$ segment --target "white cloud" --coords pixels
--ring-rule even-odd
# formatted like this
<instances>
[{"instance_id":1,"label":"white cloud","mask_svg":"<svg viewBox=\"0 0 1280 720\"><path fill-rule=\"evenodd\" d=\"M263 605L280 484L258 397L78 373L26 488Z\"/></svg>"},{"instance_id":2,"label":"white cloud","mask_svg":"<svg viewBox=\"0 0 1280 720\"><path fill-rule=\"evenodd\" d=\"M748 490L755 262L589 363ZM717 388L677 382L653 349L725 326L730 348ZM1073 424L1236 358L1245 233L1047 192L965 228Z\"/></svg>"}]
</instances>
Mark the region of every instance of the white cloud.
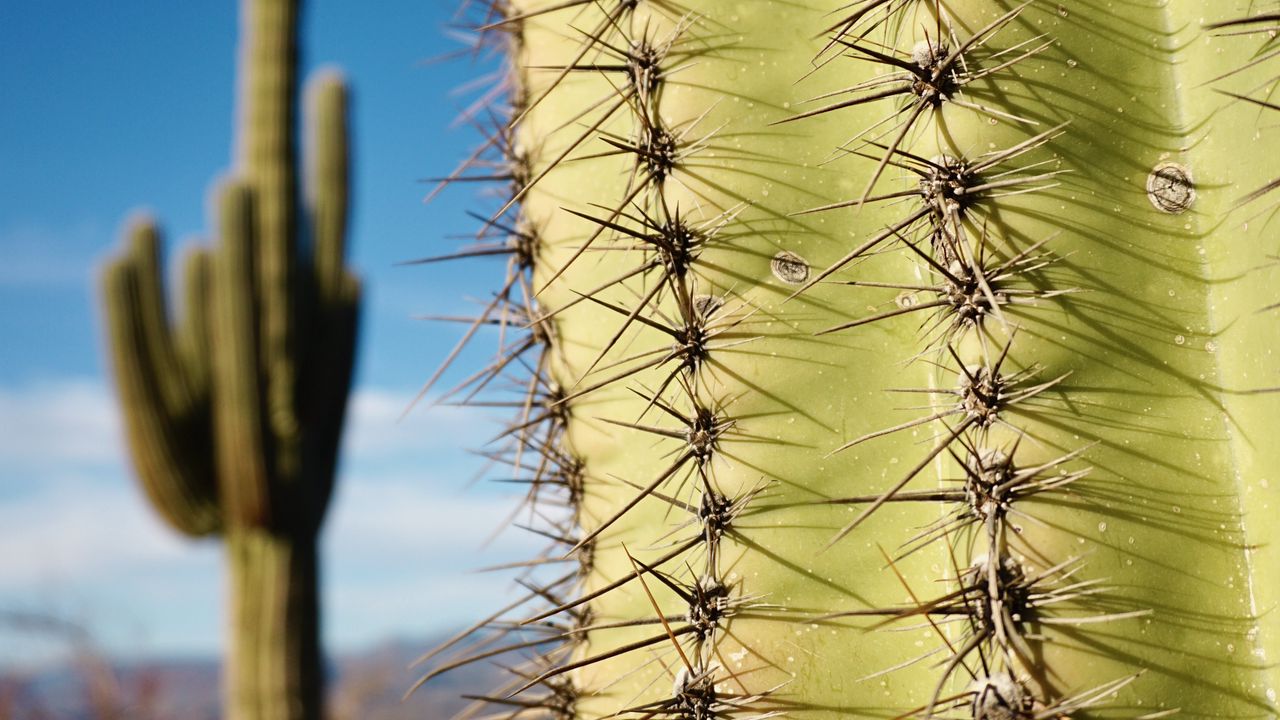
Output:
<instances>
[{"instance_id":1,"label":"white cloud","mask_svg":"<svg viewBox=\"0 0 1280 720\"><path fill-rule=\"evenodd\" d=\"M71 469L119 470L125 463L121 418L114 396L101 381L83 378L44 381L20 388L0 388L0 449L0 483L6 476L29 475L32 470L62 474ZM350 399L343 450L348 469L395 460L403 469L424 471L439 464L433 461L445 449L454 461L462 456L462 448L487 441L496 431L497 423L483 411L470 408L431 406L424 401L405 416L413 398L412 394L376 389L358 389ZM409 460L423 461L416 468Z\"/></svg>"},{"instance_id":2,"label":"white cloud","mask_svg":"<svg viewBox=\"0 0 1280 720\"><path fill-rule=\"evenodd\" d=\"M462 493L457 483L443 482L425 473L415 479L352 477L344 478L326 532L348 539L352 548L361 552L384 552L399 548L409 550L428 561L435 559L446 561L453 555L479 549L515 508L518 498ZM491 552L511 551L511 540L491 544Z\"/></svg>"},{"instance_id":3,"label":"white cloud","mask_svg":"<svg viewBox=\"0 0 1280 720\"><path fill-rule=\"evenodd\" d=\"M419 406L401 420L409 395L366 390L353 398L351 429L347 439L345 467L324 534L327 633L336 646L353 647L376 637L396 634L420 636L452 629L479 618L476 613L499 607L512 586L509 573L476 573L477 568L526 559L546 543L514 528L498 534L521 498L466 486L482 463L463 449L488 439L496 426L483 412L462 408Z\"/></svg>"},{"instance_id":4,"label":"white cloud","mask_svg":"<svg viewBox=\"0 0 1280 720\"><path fill-rule=\"evenodd\" d=\"M543 543L518 530L504 533L486 544L516 503L510 498L459 495L456 490L417 485L362 482L349 477L325 534L326 614L330 638L347 648L373 637L395 635L424 636L478 619L477 613L500 606L512 583L508 573L478 573L477 568L529 558Z\"/></svg>"},{"instance_id":5,"label":"white cloud","mask_svg":"<svg viewBox=\"0 0 1280 720\"><path fill-rule=\"evenodd\" d=\"M121 444L120 419L110 391L99 381L74 379L0 389L0 525L0 605L37 606L59 599L94 610L95 623L131 627L126 634L99 626L96 632L125 652L142 636L148 648L167 649L217 641L223 621L215 606L221 602L220 547L215 543L190 543L162 524L133 482ZM486 440L495 427L483 411L420 407L403 420L399 419L412 395L381 389L360 389L352 398L343 470L323 538L328 635L346 645L377 641L389 634L439 632L492 605L476 598L500 600L509 584L502 574L474 574L470 569L525 558L544 544L517 530L504 533L485 548L485 541L504 521L519 499L464 487L482 462L463 448Z\"/></svg>"},{"instance_id":6,"label":"white cloud","mask_svg":"<svg viewBox=\"0 0 1280 720\"><path fill-rule=\"evenodd\" d=\"M34 470L65 472L69 469L119 467L123 461L122 442L118 414L114 399L100 382L87 379L71 379L59 381L46 381L20 388L0 388L0 426L5 429L0 435L0 480L8 475L29 474Z\"/></svg>"},{"instance_id":7,"label":"white cloud","mask_svg":"<svg viewBox=\"0 0 1280 720\"><path fill-rule=\"evenodd\" d=\"M55 489L0 503L0 556L6 559L0 569L0 591L12 592L25 587L51 586L103 582L185 561L193 548L161 523L133 487L106 487L97 488Z\"/></svg>"},{"instance_id":8,"label":"white cloud","mask_svg":"<svg viewBox=\"0 0 1280 720\"><path fill-rule=\"evenodd\" d=\"M427 399L415 403L413 394L377 389L360 389L353 396L350 402L344 446L344 455L349 462L376 461L407 455L427 457L426 453L447 449L456 449L483 443L499 431L492 414L473 408L446 406L432 406Z\"/></svg>"}]
</instances>

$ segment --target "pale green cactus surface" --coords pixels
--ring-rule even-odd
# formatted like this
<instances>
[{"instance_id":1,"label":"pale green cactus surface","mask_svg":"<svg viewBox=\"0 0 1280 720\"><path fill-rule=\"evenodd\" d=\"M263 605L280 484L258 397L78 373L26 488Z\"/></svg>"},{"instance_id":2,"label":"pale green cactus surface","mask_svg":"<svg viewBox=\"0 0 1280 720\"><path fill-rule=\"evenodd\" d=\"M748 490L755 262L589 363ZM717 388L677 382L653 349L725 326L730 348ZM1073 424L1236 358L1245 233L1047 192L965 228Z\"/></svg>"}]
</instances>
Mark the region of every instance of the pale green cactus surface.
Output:
<instances>
[{"instance_id":1,"label":"pale green cactus surface","mask_svg":"<svg viewBox=\"0 0 1280 720\"><path fill-rule=\"evenodd\" d=\"M516 416L493 457L510 462L532 505L518 520L552 543L521 575L521 598L426 657L424 683L456 667L496 658L507 679L463 714L499 718L995 718L1120 717L1275 718L1280 680L1280 268L1275 183L1280 170L1275 9L1245 0L509 0L481 7L479 42L503 47L510 63L488 143L450 178L499 177L508 193L485 211L477 245L458 254L508 254L508 273L465 337L497 324L499 356L447 396L461 401L511 405Z\"/></svg>"}]
</instances>

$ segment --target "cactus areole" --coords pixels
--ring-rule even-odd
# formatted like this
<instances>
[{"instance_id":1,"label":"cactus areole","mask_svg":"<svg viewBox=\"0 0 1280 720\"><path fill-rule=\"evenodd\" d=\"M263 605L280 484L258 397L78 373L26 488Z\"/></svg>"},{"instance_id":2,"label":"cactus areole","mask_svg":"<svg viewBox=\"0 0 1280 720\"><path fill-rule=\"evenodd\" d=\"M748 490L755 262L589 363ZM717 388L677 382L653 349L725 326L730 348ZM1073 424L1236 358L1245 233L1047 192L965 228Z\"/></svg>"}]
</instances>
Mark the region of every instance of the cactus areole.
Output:
<instances>
[{"instance_id":1,"label":"cactus areole","mask_svg":"<svg viewBox=\"0 0 1280 720\"><path fill-rule=\"evenodd\" d=\"M1274 718L1280 681L1280 342L1280 226L1274 220L1280 171L1278 16L1246 0L1089 1L1085 0L494 0L476 9L479 42L504 47L509 66L488 143L448 179L500 178L509 191L485 212L474 254L507 254L507 274L463 342L490 324L504 327L496 360L446 396L515 408L502 453L528 491L532 527L550 546L531 560L512 603L424 657L422 683L460 666L496 658L506 680L476 700L469 717L632 718L819 717L1037 719L1072 717Z\"/></svg>"},{"instance_id":2,"label":"cactus areole","mask_svg":"<svg viewBox=\"0 0 1280 720\"><path fill-rule=\"evenodd\" d=\"M322 714L323 681L317 593L316 539L333 486L336 457L353 365L360 284L344 265L348 182L346 90L336 73L322 73L308 87L307 139L302 203L295 178L295 116L298 3L292 0L243 0L239 132L235 171L216 193L216 243L187 254L180 317L170 318L163 289L159 233L151 219L135 220L127 230L127 248L105 271L103 284L114 370L133 461L143 488L164 520L191 537L217 533L225 536L229 563L230 642L225 677L225 715L234 720L319 720Z\"/></svg>"}]
</instances>

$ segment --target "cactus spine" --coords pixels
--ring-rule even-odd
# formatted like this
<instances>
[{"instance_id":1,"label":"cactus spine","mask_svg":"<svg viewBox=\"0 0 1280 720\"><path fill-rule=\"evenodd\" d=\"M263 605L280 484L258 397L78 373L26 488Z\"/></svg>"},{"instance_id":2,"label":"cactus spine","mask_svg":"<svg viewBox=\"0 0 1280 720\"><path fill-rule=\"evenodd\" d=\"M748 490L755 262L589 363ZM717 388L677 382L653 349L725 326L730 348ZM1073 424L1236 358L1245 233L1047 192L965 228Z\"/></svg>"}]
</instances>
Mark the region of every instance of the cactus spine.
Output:
<instances>
[{"instance_id":1,"label":"cactus spine","mask_svg":"<svg viewBox=\"0 0 1280 720\"><path fill-rule=\"evenodd\" d=\"M455 667L516 651L530 656L468 714L557 718L967 717L1030 720L1074 716L1275 718L1280 630L1279 445L1268 439L1280 425L1276 229L1264 190L1275 187L1280 144L1274 121L1276 15L1252 15L1250 3L960 0L494 0L479 37L507 45L509 110L484 149L454 179L495 163L512 191L488 216L473 254L510 254L504 288L472 324L527 329L452 395L469 401L502 389L493 380L525 368L505 457L528 487L535 530L553 542L522 579L524 598L429 654L424 682Z\"/></svg>"},{"instance_id":2,"label":"cactus spine","mask_svg":"<svg viewBox=\"0 0 1280 720\"><path fill-rule=\"evenodd\" d=\"M239 131L235 172L216 192L216 245L191 251L186 259L181 320L171 327L162 282L159 232L151 219L136 220L127 231L127 249L104 270L104 291L114 369L131 452L141 484L161 516L178 531L195 537L219 532L225 537L230 571L230 645L226 672L226 716L240 720L312 720L322 716L323 672L319 641L316 539L333 486L338 447L353 366L360 284L344 263L348 194L348 149L345 86L336 73L321 73L308 86L305 211L299 211L294 134L299 3L294 0L243 0Z\"/></svg>"}]
</instances>

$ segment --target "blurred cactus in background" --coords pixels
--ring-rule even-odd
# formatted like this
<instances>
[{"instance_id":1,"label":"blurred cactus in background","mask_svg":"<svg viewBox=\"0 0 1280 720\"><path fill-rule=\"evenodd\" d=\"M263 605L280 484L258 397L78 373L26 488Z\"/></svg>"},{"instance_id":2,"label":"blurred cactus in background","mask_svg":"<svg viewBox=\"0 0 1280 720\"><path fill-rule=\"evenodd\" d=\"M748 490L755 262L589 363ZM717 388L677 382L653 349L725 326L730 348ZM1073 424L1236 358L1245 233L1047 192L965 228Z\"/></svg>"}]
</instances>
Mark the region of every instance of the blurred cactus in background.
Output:
<instances>
[{"instance_id":1,"label":"blurred cactus in background","mask_svg":"<svg viewBox=\"0 0 1280 720\"><path fill-rule=\"evenodd\" d=\"M134 221L127 231L127 248L104 272L104 289L114 370L132 457L143 488L160 514L177 530L192 537L220 533L226 537L230 569L230 648L226 670L227 716L239 720L302 720L322 717L323 677L318 632L316 539L333 486L337 452L352 373L360 291L359 281L344 265L348 194L347 98L343 80L332 72L319 75L308 87L305 210L299 214L294 145L298 0L243 0L239 131L235 171L216 193L217 245L191 251L184 262L182 315L172 325L163 290L159 231L149 217Z\"/></svg>"}]
</instances>

